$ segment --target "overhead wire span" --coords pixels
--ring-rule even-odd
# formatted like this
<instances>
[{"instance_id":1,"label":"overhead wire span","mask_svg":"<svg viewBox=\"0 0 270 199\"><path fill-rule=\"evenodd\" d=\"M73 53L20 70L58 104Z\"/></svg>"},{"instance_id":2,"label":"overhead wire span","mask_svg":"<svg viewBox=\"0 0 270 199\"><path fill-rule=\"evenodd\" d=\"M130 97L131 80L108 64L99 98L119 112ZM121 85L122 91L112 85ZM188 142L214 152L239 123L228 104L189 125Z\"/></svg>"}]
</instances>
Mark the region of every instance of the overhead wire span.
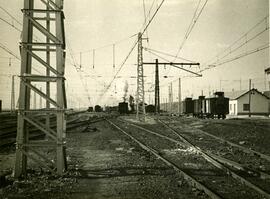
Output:
<instances>
[{"instance_id":1,"label":"overhead wire span","mask_svg":"<svg viewBox=\"0 0 270 199\"><path fill-rule=\"evenodd\" d=\"M15 25L0 17L0 20L4 22L10 26L12 27L19 32L21 32L21 30L15 26Z\"/></svg>"},{"instance_id":2,"label":"overhead wire span","mask_svg":"<svg viewBox=\"0 0 270 199\"><path fill-rule=\"evenodd\" d=\"M146 13L145 0L143 0L143 4L144 18L144 22L145 24L147 20ZM148 32L146 29L146 34L147 38L148 38ZM150 41L147 39L147 43L148 42Z\"/></svg>"},{"instance_id":3,"label":"overhead wire span","mask_svg":"<svg viewBox=\"0 0 270 199\"><path fill-rule=\"evenodd\" d=\"M157 54L150 51L147 52L151 53L156 56L164 60L164 61L168 61L167 62L172 64L169 65L180 69L193 74L198 76L202 76L201 75L197 73L186 69L182 67L177 66L172 63L167 59Z\"/></svg>"},{"instance_id":4,"label":"overhead wire span","mask_svg":"<svg viewBox=\"0 0 270 199\"><path fill-rule=\"evenodd\" d=\"M15 21L22 26L22 23L15 18L12 14L9 13L11 12L9 12L1 6L0 5L0 9L1 9L7 14Z\"/></svg>"},{"instance_id":5,"label":"overhead wire span","mask_svg":"<svg viewBox=\"0 0 270 199\"><path fill-rule=\"evenodd\" d=\"M1 48L14 57L19 60L20 60L20 57L18 56L10 50L4 45L1 43L0 44L0 48Z\"/></svg>"},{"instance_id":6,"label":"overhead wire span","mask_svg":"<svg viewBox=\"0 0 270 199\"><path fill-rule=\"evenodd\" d=\"M20 21L15 18L17 17L15 17L9 12L1 6L0 5L0 9L2 9L5 13L9 15L9 17L10 17L20 25L23 26L23 25ZM0 19L15 29L19 32L22 32L22 30L14 25L15 24L11 23L4 19L0 18ZM35 35L34 36L36 41L40 40L38 41L42 40Z\"/></svg>"},{"instance_id":7,"label":"overhead wire span","mask_svg":"<svg viewBox=\"0 0 270 199\"><path fill-rule=\"evenodd\" d=\"M1 43L0 44L0 48L1 48L8 53L14 57L19 60L21 60L19 56L18 56L4 45ZM41 72L33 67L32 69L37 72L37 73L42 74Z\"/></svg>"},{"instance_id":8,"label":"overhead wire span","mask_svg":"<svg viewBox=\"0 0 270 199\"><path fill-rule=\"evenodd\" d=\"M197 62L184 58L179 56L175 57L175 55L174 55L160 51L161 50L156 50L149 48L144 47L145 50L154 52L168 56L173 57L177 59L178 59L190 62L192 63L196 63Z\"/></svg>"},{"instance_id":9,"label":"overhead wire span","mask_svg":"<svg viewBox=\"0 0 270 199\"><path fill-rule=\"evenodd\" d=\"M84 51L83 51L76 53L72 53L74 58L74 55L80 54L80 56L81 58L83 54L90 53L92 52L92 56L93 62L92 68L95 68L95 54L97 50L103 49L108 47L112 47L113 49L113 67L115 67L115 46L118 44L128 40L131 38L132 38L138 34L134 34L130 36L120 40L113 42L115 43L110 43L99 47Z\"/></svg>"},{"instance_id":10,"label":"overhead wire span","mask_svg":"<svg viewBox=\"0 0 270 199\"><path fill-rule=\"evenodd\" d=\"M201 70L198 72L202 72L216 67L224 64L227 63L234 61L249 55L252 54L253 54L266 49L269 48L269 43L268 43L266 44L265 44L256 48L246 52L238 55L232 58L230 58L221 62L217 63L214 65L209 65L208 67Z\"/></svg>"},{"instance_id":11,"label":"overhead wire span","mask_svg":"<svg viewBox=\"0 0 270 199\"><path fill-rule=\"evenodd\" d=\"M79 64L77 64L74 56L73 55L72 49L71 49L69 44L67 40L66 38L67 46L68 51L69 49L70 56L72 60L73 63L69 63L75 67L77 72L78 72L79 68L76 66ZM0 6L0 10L1 9L7 14L15 21L22 26L22 23L15 18L17 17L15 17L7 11L7 10ZM13 24L4 19L0 18L0 20L4 21L5 23L9 25L15 29L19 32L21 32L21 30ZM4 45L2 44L0 44L0 47L6 51L17 59L20 60L20 58L6 48L2 46ZM87 88L84 84L80 73L81 80L83 85L87 92L89 101L90 101L89 91L88 93ZM40 41L42 40L35 35L34 36L36 41ZM32 69L40 74L42 74L41 72L34 68Z\"/></svg>"},{"instance_id":12,"label":"overhead wire span","mask_svg":"<svg viewBox=\"0 0 270 199\"><path fill-rule=\"evenodd\" d=\"M110 82L108 86L106 88L104 92L98 99L98 101L102 98L107 91L108 91L116 77L119 73L125 64L131 54L135 48L138 42L138 40L137 38L133 45L127 56L126 56L124 60L121 64L113 78ZM142 36L147 29L153 20L156 15L163 4L165 0L162 0L162 1L152 16L143 30L142 30L141 34Z\"/></svg>"},{"instance_id":13,"label":"overhead wire span","mask_svg":"<svg viewBox=\"0 0 270 199\"><path fill-rule=\"evenodd\" d=\"M82 54L89 53L95 50L95 51L98 50L105 48L110 47L114 45L116 45L128 40L136 36L137 34L138 33L134 34L133 34L129 36L124 38L108 44L103 45L98 47L83 51L75 53L74 54L74 55L82 53Z\"/></svg>"},{"instance_id":14,"label":"overhead wire span","mask_svg":"<svg viewBox=\"0 0 270 199\"><path fill-rule=\"evenodd\" d=\"M217 66L222 65L226 63L234 61L241 58L257 52L264 50L268 48L269 48L269 43L267 44L265 44L259 47L254 49L238 55L234 57L215 64Z\"/></svg>"},{"instance_id":15,"label":"overhead wire span","mask_svg":"<svg viewBox=\"0 0 270 199\"><path fill-rule=\"evenodd\" d=\"M81 73L82 71L79 65L79 68L78 65L74 56L73 57L73 52L70 46L70 44L67 38L66 37L66 42L69 53L73 63L70 64L73 65L75 67L76 71L79 75L80 76L80 80L85 91L86 92L89 103L92 101L90 101L91 99L88 88L83 77Z\"/></svg>"},{"instance_id":16,"label":"overhead wire span","mask_svg":"<svg viewBox=\"0 0 270 199\"><path fill-rule=\"evenodd\" d=\"M240 41L247 38L248 35L259 26L266 21L266 23L268 18L269 18L269 15L267 15L258 22L253 26L245 33L233 42L224 50L223 50L220 52L215 56L210 59L210 60L206 61L204 65L209 65L207 64L212 62L210 61L215 59L216 60L221 59L220 56L227 52L224 57L225 57L233 52L234 52L240 48L241 47L245 45L249 42L256 38L264 32L268 30L269 30L269 26L267 22L264 29L248 40L243 41L243 43L239 46L233 49L234 46Z\"/></svg>"},{"instance_id":17,"label":"overhead wire span","mask_svg":"<svg viewBox=\"0 0 270 199\"><path fill-rule=\"evenodd\" d=\"M197 7L195 11L190 24L185 34L184 38L181 43L175 56L176 57L178 56L183 47L185 43L189 37L190 34L198 20L200 16L208 1L209 0L205 0L205 1L201 9L198 14L197 14L201 1L201 0L198 3ZM175 60L176 59L172 60L175 61Z\"/></svg>"},{"instance_id":18,"label":"overhead wire span","mask_svg":"<svg viewBox=\"0 0 270 199\"><path fill-rule=\"evenodd\" d=\"M239 46L234 49L229 51L229 52L219 59L220 60L221 60L231 54L239 49L243 46L250 42L259 36L266 31L270 29L267 29L269 28L265 29L258 33L254 36L247 40Z\"/></svg>"}]
</instances>

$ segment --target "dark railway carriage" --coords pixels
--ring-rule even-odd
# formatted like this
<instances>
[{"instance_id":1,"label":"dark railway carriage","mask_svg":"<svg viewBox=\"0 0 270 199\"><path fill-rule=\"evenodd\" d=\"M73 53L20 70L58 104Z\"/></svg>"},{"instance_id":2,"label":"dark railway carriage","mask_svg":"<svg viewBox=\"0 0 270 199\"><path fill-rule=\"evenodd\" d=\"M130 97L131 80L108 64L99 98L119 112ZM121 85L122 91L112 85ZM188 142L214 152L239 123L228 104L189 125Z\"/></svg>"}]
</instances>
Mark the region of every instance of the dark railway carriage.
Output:
<instances>
[{"instance_id":1,"label":"dark railway carriage","mask_svg":"<svg viewBox=\"0 0 270 199\"><path fill-rule=\"evenodd\" d=\"M118 106L118 110L120 114L128 114L128 103L124 102L120 102Z\"/></svg>"},{"instance_id":2,"label":"dark railway carriage","mask_svg":"<svg viewBox=\"0 0 270 199\"><path fill-rule=\"evenodd\" d=\"M215 95L215 97L209 98L206 99L206 117L211 118L217 117L218 119L220 118L225 119L227 114L229 113L229 98L224 97L224 92L216 92Z\"/></svg>"},{"instance_id":3,"label":"dark railway carriage","mask_svg":"<svg viewBox=\"0 0 270 199\"><path fill-rule=\"evenodd\" d=\"M192 114L194 111L194 104L192 98L185 98L185 99L182 104L184 105L182 105L183 109L183 113L186 114Z\"/></svg>"},{"instance_id":4,"label":"dark railway carriage","mask_svg":"<svg viewBox=\"0 0 270 199\"><path fill-rule=\"evenodd\" d=\"M215 106L216 102L216 98L214 97L210 97L212 98L208 98L204 99L206 100L206 117L210 118L214 118L214 114L216 111L216 104Z\"/></svg>"},{"instance_id":5,"label":"dark railway carriage","mask_svg":"<svg viewBox=\"0 0 270 199\"><path fill-rule=\"evenodd\" d=\"M193 114L194 117L204 118L206 111L206 105L205 96L199 96L199 99L192 100L193 102L194 109Z\"/></svg>"},{"instance_id":6,"label":"dark railway carriage","mask_svg":"<svg viewBox=\"0 0 270 199\"><path fill-rule=\"evenodd\" d=\"M95 112L102 112L102 107L100 105L96 105L94 108Z\"/></svg>"},{"instance_id":7,"label":"dark railway carriage","mask_svg":"<svg viewBox=\"0 0 270 199\"><path fill-rule=\"evenodd\" d=\"M221 118L225 119L226 118L226 114L230 113L229 112L229 98L224 97L224 92L216 92L215 95L217 95L216 105L216 109L215 113L218 117L219 118L223 117Z\"/></svg>"},{"instance_id":8,"label":"dark railway carriage","mask_svg":"<svg viewBox=\"0 0 270 199\"><path fill-rule=\"evenodd\" d=\"M88 111L87 109L88 112L93 112L94 111L93 107L88 107Z\"/></svg>"},{"instance_id":9,"label":"dark railway carriage","mask_svg":"<svg viewBox=\"0 0 270 199\"><path fill-rule=\"evenodd\" d=\"M145 111L148 113L154 113L155 111L155 106L151 104L149 106L148 104L145 108Z\"/></svg>"}]
</instances>

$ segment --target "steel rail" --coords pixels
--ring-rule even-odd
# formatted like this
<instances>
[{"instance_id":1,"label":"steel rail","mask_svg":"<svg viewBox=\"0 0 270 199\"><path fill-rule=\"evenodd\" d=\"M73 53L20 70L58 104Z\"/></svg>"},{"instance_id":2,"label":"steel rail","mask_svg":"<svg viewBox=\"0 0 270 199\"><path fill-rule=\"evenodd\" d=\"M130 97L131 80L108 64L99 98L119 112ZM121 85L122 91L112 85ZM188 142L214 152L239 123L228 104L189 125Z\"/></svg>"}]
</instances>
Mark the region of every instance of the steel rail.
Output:
<instances>
[{"instance_id":1,"label":"steel rail","mask_svg":"<svg viewBox=\"0 0 270 199\"><path fill-rule=\"evenodd\" d=\"M253 169L247 168L240 164L231 160L218 156L208 152L203 152L208 156L212 158L213 159L208 158L204 158L208 161L213 164L215 164L215 161L211 161L214 160L218 161L218 162L234 168L245 172L250 175L252 175L258 177L262 179L270 179L270 175L264 172L255 170ZM165 139L180 145L189 146L190 148L190 145L182 141L179 141L169 137L165 135L160 134L135 124L130 123L126 122L128 121L120 120L127 123L130 125L145 131L149 133ZM222 169L219 165L218 168ZM200 148L197 149L201 150ZM178 134L177 136L179 136ZM202 155L204 155L203 153Z\"/></svg>"},{"instance_id":2,"label":"steel rail","mask_svg":"<svg viewBox=\"0 0 270 199\"><path fill-rule=\"evenodd\" d=\"M206 153L202 151L199 147L197 147L194 145L192 143L182 136L174 129L159 119L158 120L158 121L170 130L176 135L185 143L191 147L192 147L199 153L207 160L211 160L211 161L215 166L218 165L222 167L226 172L234 178L238 180L243 184L253 189L265 197L269 199L270 199L270 193L269 193L257 186L247 180L229 169L228 167L222 164L218 161L213 158Z\"/></svg>"},{"instance_id":3,"label":"steel rail","mask_svg":"<svg viewBox=\"0 0 270 199\"><path fill-rule=\"evenodd\" d=\"M200 190L204 191L208 196L214 199L219 199L223 198L216 193L215 193L207 187L183 171L176 165L162 156L155 150L148 146L144 144L134 137L122 129L110 120L106 119L105 120L117 129L127 136L133 141L137 143L141 148L157 157L157 158L161 160L167 165L170 167L171 167L177 172L186 180L190 186L195 187Z\"/></svg>"},{"instance_id":4,"label":"steel rail","mask_svg":"<svg viewBox=\"0 0 270 199\"><path fill-rule=\"evenodd\" d=\"M219 137L212 134L206 132L200 129L196 129L198 132L209 136L218 140L222 142L237 148L246 153L255 155L260 157L268 161L270 161L270 156L259 152L252 149L249 149L240 145L234 143ZM185 126L183 127L190 128L190 127L186 125L182 125Z\"/></svg>"},{"instance_id":5,"label":"steel rail","mask_svg":"<svg viewBox=\"0 0 270 199\"><path fill-rule=\"evenodd\" d=\"M79 126L83 126L87 124L92 123L98 122L103 120L104 119L100 119L94 120L92 121L88 119L89 120L78 121L77 123L78 118L74 118L76 119L71 119L67 121L67 130L68 130L79 127ZM11 132L7 133L9 134L4 134L4 136L1 135L0 137L1 137L0 147L12 144L16 142L16 128L15 126L15 130ZM29 132L31 133L30 137L31 139L40 137L44 135L44 133L40 133L40 130L36 129L33 129ZM54 123L52 123L51 128L55 128L56 126L56 124ZM69 115L73 115L78 114L77 113L73 113ZM79 113L83 113L82 112L78 112L79 115ZM10 128L12 128L11 126ZM4 138L6 139L3 139Z\"/></svg>"}]
</instances>

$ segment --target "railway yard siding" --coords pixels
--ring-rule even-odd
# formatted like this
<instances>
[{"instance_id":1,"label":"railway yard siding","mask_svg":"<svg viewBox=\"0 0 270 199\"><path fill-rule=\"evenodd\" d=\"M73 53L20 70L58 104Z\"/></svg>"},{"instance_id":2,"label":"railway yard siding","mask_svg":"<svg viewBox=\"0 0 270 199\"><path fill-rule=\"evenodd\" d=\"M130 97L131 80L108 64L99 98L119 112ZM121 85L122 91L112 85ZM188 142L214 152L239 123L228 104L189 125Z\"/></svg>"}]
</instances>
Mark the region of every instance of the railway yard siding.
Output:
<instances>
[{"instance_id":1,"label":"railway yard siding","mask_svg":"<svg viewBox=\"0 0 270 199\"><path fill-rule=\"evenodd\" d=\"M1 186L0 198L116 198L184 198L188 199L193 198L268 198L270 181L270 161L256 155L242 152L241 148L237 148L214 138L222 139L248 150L251 149L270 157L270 123L268 118L234 119L219 120L165 116L148 116L145 123L138 122L133 115L121 115L113 118L110 114L100 113L82 112L73 118L67 133L67 150L68 172L62 177L54 176L48 171L30 160L30 168L26 179L16 180L12 178L12 171L14 164L15 145L2 147L0 153L1 175L6 177ZM47 151L47 157L53 160L53 151ZM237 176L243 177L242 183ZM89 122L81 122L85 119Z\"/></svg>"}]
</instances>

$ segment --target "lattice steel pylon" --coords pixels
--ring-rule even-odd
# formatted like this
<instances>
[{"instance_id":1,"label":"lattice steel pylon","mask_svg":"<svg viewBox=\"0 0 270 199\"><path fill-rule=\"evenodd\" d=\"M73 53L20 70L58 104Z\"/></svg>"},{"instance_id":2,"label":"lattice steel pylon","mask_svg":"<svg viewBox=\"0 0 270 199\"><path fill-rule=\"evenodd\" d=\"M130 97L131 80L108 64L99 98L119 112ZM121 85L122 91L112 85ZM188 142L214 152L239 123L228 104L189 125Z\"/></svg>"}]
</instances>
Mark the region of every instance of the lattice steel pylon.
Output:
<instances>
[{"instance_id":1,"label":"lattice steel pylon","mask_svg":"<svg viewBox=\"0 0 270 199\"><path fill-rule=\"evenodd\" d=\"M18 119L16 145L15 177L25 176L27 168L27 158L31 159L43 167L60 175L65 171L65 144L66 124L65 111L67 106L64 81L65 55L65 42L64 25L63 0L24 0L24 7L22 11L24 15L23 20L23 26L21 48L21 61L20 84ZM50 103L51 107L43 109L31 109L31 91L43 97L45 101ZM47 126L44 120L39 120L37 114L45 113L56 117L56 126L55 130L52 126ZM49 84L55 85L56 99L51 98L50 94L42 92L40 85L45 86ZM34 127L47 135L46 139L35 140L31 137L36 135L28 131ZM44 153L46 148L54 147L56 152L54 161ZM35 67L39 67L40 74L36 74L32 73L32 64L35 59ZM41 41L33 41L33 35L34 31L41 39ZM46 59L46 54L51 56L55 59L52 64L48 63L48 56ZM46 24L50 20L51 32ZM39 86L34 85L39 83Z\"/></svg>"},{"instance_id":2,"label":"lattice steel pylon","mask_svg":"<svg viewBox=\"0 0 270 199\"><path fill-rule=\"evenodd\" d=\"M142 35L140 32L138 35L138 48L137 73L137 97L136 101L137 105L137 110L136 115L137 119L141 121L145 121L145 109L144 90L144 84L143 65L143 54L142 39Z\"/></svg>"}]
</instances>

